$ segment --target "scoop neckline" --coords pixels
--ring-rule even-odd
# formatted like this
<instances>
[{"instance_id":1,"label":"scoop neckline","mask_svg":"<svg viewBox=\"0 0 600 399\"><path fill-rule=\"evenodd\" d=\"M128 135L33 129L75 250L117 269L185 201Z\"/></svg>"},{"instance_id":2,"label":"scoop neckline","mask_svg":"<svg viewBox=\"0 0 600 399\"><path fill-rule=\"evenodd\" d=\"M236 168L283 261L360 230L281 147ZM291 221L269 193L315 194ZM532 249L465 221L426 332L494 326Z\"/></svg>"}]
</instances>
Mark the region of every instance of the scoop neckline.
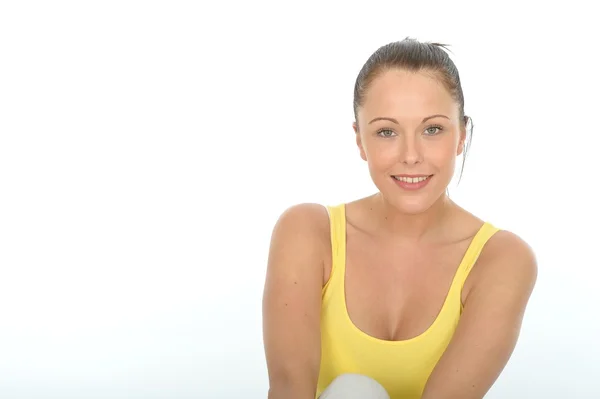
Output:
<instances>
[{"instance_id":1,"label":"scoop neckline","mask_svg":"<svg viewBox=\"0 0 600 399\"><path fill-rule=\"evenodd\" d=\"M417 342L427 337L435 328L439 322L443 313L449 305L451 294L457 283L458 276L464 268L465 263L474 250L477 240L483 233L489 225L489 222L484 222L473 237L462 257L456 270L449 288L444 299L442 306L431 325L423 332L411 338L400 340L387 340L375 337L367 333L358 327L352 320L349 314L346 299L346 287L345 283L346 277L347 241L346 226L347 228L346 215L346 204L341 205L342 215L343 251L341 251L343 267L341 278L342 295L344 316L353 330L363 337L378 344L398 346L405 345Z\"/></svg>"}]
</instances>

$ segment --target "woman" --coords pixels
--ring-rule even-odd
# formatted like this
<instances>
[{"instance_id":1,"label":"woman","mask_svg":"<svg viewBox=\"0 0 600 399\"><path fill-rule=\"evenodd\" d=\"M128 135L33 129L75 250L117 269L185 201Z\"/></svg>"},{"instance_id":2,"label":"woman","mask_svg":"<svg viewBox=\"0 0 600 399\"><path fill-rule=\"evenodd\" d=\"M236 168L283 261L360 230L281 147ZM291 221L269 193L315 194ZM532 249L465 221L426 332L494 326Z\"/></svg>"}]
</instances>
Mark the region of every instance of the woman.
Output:
<instances>
[{"instance_id":1,"label":"woman","mask_svg":"<svg viewBox=\"0 0 600 399\"><path fill-rule=\"evenodd\" d=\"M270 383L269 398L348 398L457 399L482 398L500 374L515 347L525 309L537 278L536 258L528 245L515 234L498 228L463 209L449 198L446 190L454 174L456 157L464 152L470 118L464 115L464 102L459 73L442 45L407 39L381 47L369 58L357 77L354 93L355 136L361 158L366 162L378 193L338 206L307 204L293 205L281 215L273 231L263 301L264 342Z\"/></svg>"}]
</instances>

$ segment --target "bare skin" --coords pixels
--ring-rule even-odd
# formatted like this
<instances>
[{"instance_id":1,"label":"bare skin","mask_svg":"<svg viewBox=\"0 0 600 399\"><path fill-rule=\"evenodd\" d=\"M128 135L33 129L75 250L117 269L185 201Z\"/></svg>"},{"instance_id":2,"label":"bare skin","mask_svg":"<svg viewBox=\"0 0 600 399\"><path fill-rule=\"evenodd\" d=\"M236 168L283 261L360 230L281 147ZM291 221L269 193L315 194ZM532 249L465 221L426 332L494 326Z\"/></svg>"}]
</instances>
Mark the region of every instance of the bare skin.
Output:
<instances>
[{"instance_id":1,"label":"bare skin","mask_svg":"<svg viewBox=\"0 0 600 399\"><path fill-rule=\"evenodd\" d=\"M347 233L346 290L348 312L354 324L367 334L385 340L405 340L421 334L431 325L441 309L458 266L470 242L484 222L448 200L446 221L427 237L413 238L384 235L374 222L377 218L377 195L346 204ZM468 294L472 280L468 279L463 290L463 304ZM325 282L329 277L331 263L330 259L325 265Z\"/></svg>"},{"instance_id":2,"label":"bare skin","mask_svg":"<svg viewBox=\"0 0 600 399\"><path fill-rule=\"evenodd\" d=\"M461 259L483 221L451 201L444 193L453 175L455 158L462 153L466 130L453 98L431 75L391 71L374 80L354 127L360 157L367 162L372 179L379 190L376 194L346 204L347 233L346 300L350 317L356 326L371 336L387 340L403 340L419 335L429 327L439 312ZM270 381L269 398L314 398L320 365L320 327L321 293L331 271L331 248L329 218L324 207L317 204L299 204L291 207L283 213L274 228L269 256L263 303L264 342ZM482 398L501 372L515 347L526 306L537 276L537 267L534 254L524 241L509 231L499 231L488 241L467 279L462 291L463 313L453 339L428 380L422 399L469 399ZM423 174L432 176L427 186L420 190L408 192L400 189L391 176L399 174ZM383 116L389 119L369 122Z\"/></svg>"}]
</instances>

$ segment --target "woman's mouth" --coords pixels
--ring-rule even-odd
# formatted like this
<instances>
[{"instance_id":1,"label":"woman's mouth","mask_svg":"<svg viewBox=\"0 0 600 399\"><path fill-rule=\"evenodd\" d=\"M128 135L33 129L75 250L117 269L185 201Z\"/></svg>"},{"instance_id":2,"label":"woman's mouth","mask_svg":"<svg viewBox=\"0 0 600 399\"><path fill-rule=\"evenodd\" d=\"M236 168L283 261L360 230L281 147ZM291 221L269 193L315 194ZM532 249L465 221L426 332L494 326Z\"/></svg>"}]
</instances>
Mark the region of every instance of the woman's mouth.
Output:
<instances>
[{"instance_id":1,"label":"woman's mouth","mask_svg":"<svg viewBox=\"0 0 600 399\"><path fill-rule=\"evenodd\" d=\"M428 184L431 179L432 175L394 175L392 177L396 184L402 188L406 190L416 190L420 189L424 187Z\"/></svg>"}]
</instances>

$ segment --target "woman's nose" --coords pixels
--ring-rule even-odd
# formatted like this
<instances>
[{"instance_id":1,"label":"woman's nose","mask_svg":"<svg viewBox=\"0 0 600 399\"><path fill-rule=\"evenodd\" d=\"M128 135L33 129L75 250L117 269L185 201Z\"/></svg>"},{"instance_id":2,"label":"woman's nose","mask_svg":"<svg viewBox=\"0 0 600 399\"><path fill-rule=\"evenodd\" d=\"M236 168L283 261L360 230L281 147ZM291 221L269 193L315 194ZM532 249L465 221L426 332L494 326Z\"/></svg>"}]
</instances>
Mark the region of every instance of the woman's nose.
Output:
<instances>
[{"instance_id":1,"label":"woman's nose","mask_svg":"<svg viewBox=\"0 0 600 399\"><path fill-rule=\"evenodd\" d=\"M401 161L406 164L414 164L418 163L422 161L422 150L418 139L414 138L406 138L403 140L401 154Z\"/></svg>"}]
</instances>

